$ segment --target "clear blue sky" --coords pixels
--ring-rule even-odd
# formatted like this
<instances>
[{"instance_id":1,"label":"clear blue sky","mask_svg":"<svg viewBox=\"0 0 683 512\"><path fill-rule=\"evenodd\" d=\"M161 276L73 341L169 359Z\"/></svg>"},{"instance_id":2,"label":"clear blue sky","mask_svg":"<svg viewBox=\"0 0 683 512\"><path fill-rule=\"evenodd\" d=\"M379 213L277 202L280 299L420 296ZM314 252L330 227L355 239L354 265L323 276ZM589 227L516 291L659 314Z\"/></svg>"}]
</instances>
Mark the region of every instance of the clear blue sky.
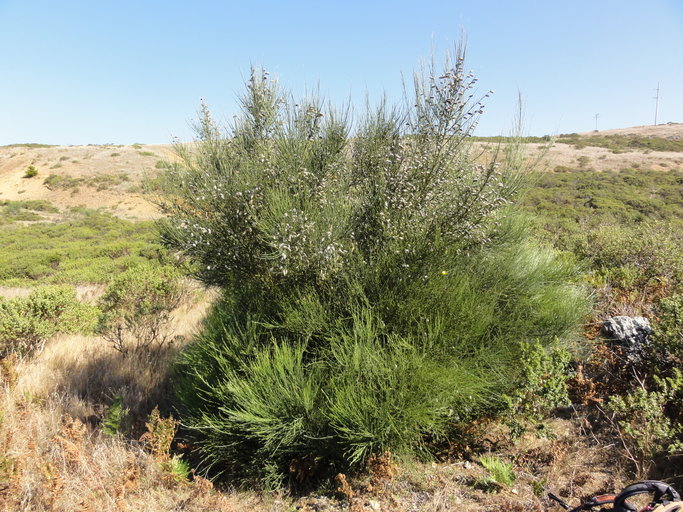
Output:
<instances>
[{"instance_id":1,"label":"clear blue sky","mask_svg":"<svg viewBox=\"0 0 683 512\"><path fill-rule=\"evenodd\" d=\"M683 122L683 0L619 0L529 1L495 0L291 1L141 1L0 0L0 145L21 142L64 144L113 143L168 143L173 135L187 141L193 136L188 122L195 117L201 97L205 99L218 119L229 119L237 109L235 99L251 64L264 66L296 93L316 87L336 104L350 97L360 107L367 92L372 102L385 91L390 98L400 98L401 73L408 74L435 50L437 55L454 46L463 31L468 39L468 66L479 76L481 91L495 90L477 131L482 135L508 133L513 122L517 92L524 96L527 133L537 135L593 130L599 112L598 127L604 129L654 123L655 89L661 82L660 122Z\"/></svg>"}]
</instances>

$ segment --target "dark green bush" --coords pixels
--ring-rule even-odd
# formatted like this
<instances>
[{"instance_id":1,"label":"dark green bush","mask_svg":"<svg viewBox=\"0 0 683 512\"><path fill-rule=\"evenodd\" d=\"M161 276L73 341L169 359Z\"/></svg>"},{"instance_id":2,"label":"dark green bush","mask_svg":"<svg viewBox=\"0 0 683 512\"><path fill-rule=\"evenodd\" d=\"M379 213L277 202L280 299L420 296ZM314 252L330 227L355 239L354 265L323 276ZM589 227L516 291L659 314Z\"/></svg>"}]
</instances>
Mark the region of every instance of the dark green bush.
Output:
<instances>
[{"instance_id":1,"label":"dark green bush","mask_svg":"<svg viewBox=\"0 0 683 512\"><path fill-rule=\"evenodd\" d=\"M638 477L645 477L653 464L656 456L665 453L680 453L683 449L683 425L680 421L683 414L681 403L683 399L683 375L679 369L673 369L671 378L654 376L654 389L647 390L642 384L625 395L610 397L607 407L615 415L612 424L623 444L625 455L634 465Z\"/></svg>"},{"instance_id":2,"label":"dark green bush","mask_svg":"<svg viewBox=\"0 0 683 512\"><path fill-rule=\"evenodd\" d=\"M553 409L570 405L569 393L567 383L571 375L569 368L571 356L568 351L554 344L543 346L540 342L522 344L520 363L520 369L517 385L512 394L506 397L510 414L507 421L513 434L521 434L525 429L527 424L537 424L544 420Z\"/></svg>"},{"instance_id":3,"label":"dark green bush","mask_svg":"<svg viewBox=\"0 0 683 512\"><path fill-rule=\"evenodd\" d=\"M332 305L322 303L320 296L311 292L288 299L279 296L277 315L272 304L254 303L247 317L241 293L227 293L226 302L216 307L197 342L189 347L179 364L177 388L185 420L207 463L240 478L258 478L280 484L292 460L312 455L321 460L321 470L362 463L371 454L390 450L397 455L428 455L431 441L447 438L456 426L483 413L490 414L505 407L501 394L514 392L516 384L522 380L520 360L523 340L550 339L557 333L566 341L585 308L585 299L575 288L560 284L571 277L572 269L561 265L550 252L514 240L506 247L490 247L479 257L462 257L460 269L435 273L424 283L415 282L401 298L385 296L374 307L360 297L348 318L335 316ZM347 307L351 298L338 297Z\"/></svg>"},{"instance_id":4,"label":"dark green bush","mask_svg":"<svg viewBox=\"0 0 683 512\"><path fill-rule=\"evenodd\" d=\"M130 430L131 424L131 417L130 412L123 404L123 399L121 395L117 395L114 399L102 421L102 433L107 436L116 437L124 435Z\"/></svg>"},{"instance_id":5,"label":"dark green bush","mask_svg":"<svg viewBox=\"0 0 683 512\"><path fill-rule=\"evenodd\" d=\"M455 424L485 412L490 414L504 407L501 394L512 391L523 341L569 339L587 304L584 293L566 283L576 276L573 266L558 259L553 252L526 240L526 231L507 206L521 182L519 145L508 146L499 163L482 166L474 163L467 137L482 107L466 100L475 80L464 72L462 55L441 73L432 69L427 79L417 78L415 98L402 107L381 106L356 121L353 135L348 118L315 100L295 102L279 92L265 74L254 72L242 102L245 113L230 132L222 133L204 109L196 146L178 149L182 163L170 167L156 185L164 191L158 202L167 216L160 225L164 243L194 260L197 278L224 289L224 297L207 320L203 332L178 361L176 386L183 425L211 468L243 478L280 486L293 463L313 458L322 470L361 465L371 453L428 454L431 442L451 435Z\"/></svg>"}]
</instances>

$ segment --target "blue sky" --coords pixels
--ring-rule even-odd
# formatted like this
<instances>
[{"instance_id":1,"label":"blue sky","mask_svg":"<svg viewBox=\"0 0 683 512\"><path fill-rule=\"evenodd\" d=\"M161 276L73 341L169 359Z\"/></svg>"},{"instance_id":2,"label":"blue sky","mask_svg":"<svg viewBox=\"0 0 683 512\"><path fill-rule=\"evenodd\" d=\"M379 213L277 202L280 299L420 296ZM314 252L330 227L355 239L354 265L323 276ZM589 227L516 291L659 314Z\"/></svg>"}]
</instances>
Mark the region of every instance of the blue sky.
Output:
<instances>
[{"instance_id":1,"label":"blue sky","mask_svg":"<svg viewBox=\"0 0 683 512\"><path fill-rule=\"evenodd\" d=\"M654 122L655 88L661 82L660 122L683 122L683 0L467 1L371 1L342 0L233 2L229 1L62 1L0 0L0 145L22 142L61 144L116 143L168 143L174 135L184 141L192 138L190 124L203 97L218 119L229 119L237 109L235 98L251 65L262 65L296 94L315 88L335 104L350 99L360 108L367 93L372 102L385 92L390 99L401 98L401 73L408 75L434 51L439 57L465 34L468 44L467 66L476 72L482 91L495 90L476 133L483 135L507 133L512 127L518 90L523 95L527 134L539 135L594 130L596 112L600 129L649 124Z\"/></svg>"}]
</instances>

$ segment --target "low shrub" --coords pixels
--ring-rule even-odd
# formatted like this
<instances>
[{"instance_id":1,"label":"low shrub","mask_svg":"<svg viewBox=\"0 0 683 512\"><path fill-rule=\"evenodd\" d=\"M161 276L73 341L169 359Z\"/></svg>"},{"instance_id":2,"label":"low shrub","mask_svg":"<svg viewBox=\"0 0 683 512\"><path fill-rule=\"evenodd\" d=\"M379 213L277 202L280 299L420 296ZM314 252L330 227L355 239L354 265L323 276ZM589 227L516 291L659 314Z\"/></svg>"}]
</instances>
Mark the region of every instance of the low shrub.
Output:
<instances>
[{"instance_id":1,"label":"low shrub","mask_svg":"<svg viewBox=\"0 0 683 512\"><path fill-rule=\"evenodd\" d=\"M149 264L142 264L130 268L120 274L113 277L98 304L102 314L97 331L107 340L112 343L114 348L125 355L131 352L152 352L162 347L173 335L167 331L172 311L179 306L183 296L183 289L180 279L181 275L176 269Z\"/></svg>"},{"instance_id":2,"label":"low shrub","mask_svg":"<svg viewBox=\"0 0 683 512\"><path fill-rule=\"evenodd\" d=\"M683 215L683 201L680 194L680 187L683 182L683 173L673 170L668 172L628 169L617 172L599 172L566 168L559 166L554 173L538 173L533 181L534 185L528 189L522 198L521 205L529 212L538 217L540 225L554 238L557 232L568 230L579 232L608 223L628 227L644 222L651 223L665 221L680 229Z\"/></svg>"},{"instance_id":3,"label":"low shrub","mask_svg":"<svg viewBox=\"0 0 683 512\"><path fill-rule=\"evenodd\" d=\"M672 363L676 364L683 369L683 294L676 294L659 302L656 309L656 314L659 321L655 324L654 347L665 355L664 360L669 365Z\"/></svg>"},{"instance_id":4,"label":"low shrub","mask_svg":"<svg viewBox=\"0 0 683 512\"><path fill-rule=\"evenodd\" d=\"M683 151L683 141L660 137L624 135L611 135L603 136L599 135L587 136L581 136L577 134L563 134L556 139L558 143L572 144L578 149L590 146L610 149L614 153L622 153L628 151L641 151L645 152L650 151Z\"/></svg>"},{"instance_id":5,"label":"low shrub","mask_svg":"<svg viewBox=\"0 0 683 512\"><path fill-rule=\"evenodd\" d=\"M16 201L6 200L0 202L0 211L2 215L0 218L0 225L7 224L18 221L39 221L45 218L37 212L55 213L59 210L46 201L38 200Z\"/></svg>"},{"instance_id":6,"label":"low shrub","mask_svg":"<svg viewBox=\"0 0 683 512\"><path fill-rule=\"evenodd\" d=\"M51 145L38 143L17 143L15 144L11 144L3 146L1 147L10 148L29 148L33 149L38 148L50 148L55 147L55 145Z\"/></svg>"},{"instance_id":7,"label":"low shrub","mask_svg":"<svg viewBox=\"0 0 683 512\"><path fill-rule=\"evenodd\" d=\"M495 490L496 485L504 487L510 487L516 482L516 476L513 470L512 464L504 462L497 457L492 455L479 457L479 461L482 465L489 473L489 477L477 480L474 486L489 490Z\"/></svg>"},{"instance_id":8,"label":"low shrub","mask_svg":"<svg viewBox=\"0 0 683 512\"><path fill-rule=\"evenodd\" d=\"M10 208L23 209L33 211L49 213L58 213L60 209L53 205L49 201L43 200L25 200L23 201L4 201L0 202L0 206Z\"/></svg>"},{"instance_id":9,"label":"low shrub","mask_svg":"<svg viewBox=\"0 0 683 512\"><path fill-rule=\"evenodd\" d=\"M85 182L84 178L79 178L63 175L50 174L43 182L46 187L50 189L74 189Z\"/></svg>"},{"instance_id":10,"label":"low shrub","mask_svg":"<svg viewBox=\"0 0 683 512\"><path fill-rule=\"evenodd\" d=\"M98 174L89 179L84 185L96 188L98 191L107 190L120 184L128 182L130 179L128 175L124 173L117 174Z\"/></svg>"},{"instance_id":11,"label":"low shrub","mask_svg":"<svg viewBox=\"0 0 683 512\"><path fill-rule=\"evenodd\" d=\"M567 382L572 377L569 367L571 357L568 351L558 346L556 342L547 346L540 343L523 343L521 347L520 368L517 385L511 395L505 397L509 410L507 417L514 434L522 433L527 423L537 424L547 417L553 409L570 405Z\"/></svg>"},{"instance_id":12,"label":"low shrub","mask_svg":"<svg viewBox=\"0 0 683 512\"><path fill-rule=\"evenodd\" d=\"M38 170L32 165L30 165L26 170L23 176L25 178L29 179L34 177L38 175Z\"/></svg>"},{"instance_id":13,"label":"low shrub","mask_svg":"<svg viewBox=\"0 0 683 512\"><path fill-rule=\"evenodd\" d=\"M677 232L661 224L653 225L644 224L628 227L613 226L608 225L588 231L582 236L575 237L572 252L578 256L589 261L594 273L599 279L610 283L620 289L630 291L645 290L650 286L662 285L674 290L679 289L683 284L683 240Z\"/></svg>"},{"instance_id":14,"label":"low shrub","mask_svg":"<svg viewBox=\"0 0 683 512\"><path fill-rule=\"evenodd\" d=\"M131 419L129 409L124 406L123 402L123 398L121 395L117 395L108 409L102 421L102 433L111 437L116 437L127 434L131 427Z\"/></svg>"},{"instance_id":15,"label":"low shrub","mask_svg":"<svg viewBox=\"0 0 683 512\"><path fill-rule=\"evenodd\" d=\"M164 264L176 263L183 266L162 247L156 239L156 233L151 222L136 222L120 219L109 214L87 209L74 209L57 222L41 223L20 226L10 225L0 230L0 245L3 249L0 253L0 283L6 286L32 286L39 280L43 284L59 284L106 283L110 277L140 263L149 262Z\"/></svg>"},{"instance_id":16,"label":"low shrub","mask_svg":"<svg viewBox=\"0 0 683 512\"><path fill-rule=\"evenodd\" d=\"M65 189L78 190L78 187L85 186L95 188L99 191L105 190L129 181L129 176L123 172L118 174L97 174L87 179L82 177L74 177L63 175L59 175L51 174L44 180L44 184L51 189Z\"/></svg>"},{"instance_id":17,"label":"low shrub","mask_svg":"<svg viewBox=\"0 0 683 512\"><path fill-rule=\"evenodd\" d=\"M95 307L81 303L77 300L75 290L67 286L44 286L33 291L28 297L0 301L0 354L16 353L23 356L28 355L42 346L46 339L58 332L71 333L80 332L85 333L92 332L98 321L99 312Z\"/></svg>"},{"instance_id":18,"label":"low shrub","mask_svg":"<svg viewBox=\"0 0 683 512\"><path fill-rule=\"evenodd\" d=\"M681 422L683 411L680 405L683 400L683 375L680 370L674 369L672 377L661 378L654 375L655 390L648 390L642 384L633 391L623 396L611 396L607 408L614 415L613 425L622 442L625 453L634 465L639 477L645 477L653 463L656 456L665 453L683 452L683 426Z\"/></svg>"},{"instance_id":19,"label":"low shrub","mask_svg":"<svg viewBox=\"0 0 683 512\"><path fill-rule=\"evenodd\" d=\"M11 301L0 301L0 355L5 356L11 353L16 353L22 356L30 354L41 347L45 340L55 333L53 326L46 320L28 315L26 309L25 303L17 300Z\"/></svg>"}]
</instances>

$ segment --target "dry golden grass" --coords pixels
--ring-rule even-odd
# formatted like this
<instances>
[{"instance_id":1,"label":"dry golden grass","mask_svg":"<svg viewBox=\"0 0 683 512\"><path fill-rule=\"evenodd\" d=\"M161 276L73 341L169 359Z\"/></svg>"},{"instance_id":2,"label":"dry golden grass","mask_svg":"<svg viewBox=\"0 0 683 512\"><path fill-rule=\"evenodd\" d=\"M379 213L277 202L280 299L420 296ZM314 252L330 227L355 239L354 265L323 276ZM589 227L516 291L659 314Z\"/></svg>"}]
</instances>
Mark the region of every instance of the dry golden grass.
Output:
<instances>
[{"instance_id":1,"label":"dry golden grass","mask_svg":"<svg viewBox=\"0 0 683 512\"><path fill-rule=\"evenodd\" d=\"M0 297L5 299L24 298L29 296L32 290L33 289L28 288L18 287L0 287Z\"/></svg>"},{"instance_id":2,"label":"dry golden grass","mask_svg":"<svg viewBox=\"0 0 683 512\"><path fill-rule=\"evenodd\" d=\"M186 480L171 472L169 447L177 423L169 417L169 363L190 337L218 293L195 287L184 304L175 312L170 332L178 335L174 344L152 354L123 355L98 336L57 335L47 342L43 350L31 359L6 358L0 365L0 511L220 511L364 511L492 511L507 510L542 511L550 505L541 493L551 490L576 504L578 498L616 489L625 483L614 463L616 449L602 446L592 434L586 419L558 420L551 425L555 438L549 439L528 434L512 446L504 434L488 448L513 461L518 478L514 486L493 494L477 489L474 482L488 474L476 461L451 458L442 463L395 462L389 453L372 458L364 475L339 475L335 488L328 489L326 495L289 496L275 493L238 492L232 489L215 489L209 481L198 476ZM108 437L101 432L102 418L117 395L130 410L135 424L127 437ZM101 290L84 288L81 299L93 300ZM158 405L161 415L149 415ZM495 434L487 427L487 438Z\"/></svg>"},{"instance_id":3,"label":"dry golden grass","mask_svg":"<svg viewBox=\"0 0 683 512\"><path fill-rule=\"evenodd\" d=\"M189 481L171 473L161 462L168 461L169 433L167 428L162 440L153 425L171 425L171 438L177 423L158 416L143 442L130 438L104 436L99 426L104 413L113 396L120 395L126 405L142 424L154 407L168 396L167 384L170 361L181 345L171 346L152 357L125 357L100 338L93 336L58 335L46 343L44 350L28 361L14 357L4 358L0 373L0 511L145 511L156 512L172 510L203 511L264 510L271 506L255 494L217 492L208 480L198 477ZM212 299L210 294L202 294L177 311L176 322L197 324Z\"/></svg>"},{"instance_id":4,"label":"dry golden grass","mask_svg":"<svg viewBox=\"0 0 683 512\"><path fill-rule=\"evenodd\" d=\"M43 399L56 393L79 397L93 405L89 415L96 415L102 411L95 406L110 403L114 396L120 396L137 419L141 419L157 405L166 407L169 394L168 383L171 361L185 344L217 295L213 290L203 290L195 285L189 286L191 290L186 301L173 313L172 320L168 328L173 336L173 342L151 352L133 353L126 355L117 351L100 336L58 335L52 338L42 351L30 360L21 362L17 387L19 393L39 399Z\"/></svg>"},{"instance_id":5,"label":"dry golden grass","mask_svg":"<svg viewBox=\"0 0 683 512\"><path fill-rule=\"evenodd\" d=\"M177 349L171 346L149 354L134 354L126 357L101 338L93 336L60 335L53 338L33 360L21 363L17 388L20 394L43 400L56 393L81 398L93 406L88 416L101 414L101 405L110 403L115 396L121 396L124 403L137 416L144 415L167 396L167 390L170 362Z\"/></svg>"},{"instance_id":6,"label":"dry golden grass","mask_svg":"<svg viewBox=\"0 0 683 512\"><path fill-rule=\"evenodd\" d=\"M88 410L88 405L72 395L54 394L44 400L20 400L9 388L5 388L1 398L3 417L0 434L0 510L35 511L145 511L156 512L172 510L202 511L207 510L222 511L260 509L258 496L216 492L208 481L198 478L192 482L179 480L164 470L153 457L132 442L117 438L107 438L64 411Z\"/></svg>"}]
</instances>

